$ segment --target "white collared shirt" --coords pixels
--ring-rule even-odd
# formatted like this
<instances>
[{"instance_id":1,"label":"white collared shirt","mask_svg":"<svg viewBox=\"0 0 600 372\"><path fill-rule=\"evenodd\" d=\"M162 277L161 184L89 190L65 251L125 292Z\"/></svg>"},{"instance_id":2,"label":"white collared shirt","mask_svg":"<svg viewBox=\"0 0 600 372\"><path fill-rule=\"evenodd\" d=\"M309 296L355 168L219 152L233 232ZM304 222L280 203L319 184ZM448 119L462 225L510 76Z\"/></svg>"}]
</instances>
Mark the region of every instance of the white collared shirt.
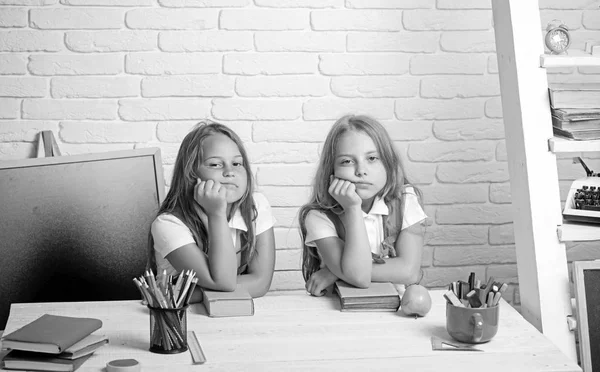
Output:
<instances>
[{"instance_id":1,"label":"white collared shirt","mask_svg":"<svg viewBox=\"0 0 600 372\"><path fill-rule=\"evenodd\" d=\"M158 273L162 273L165 269L168 275L176 275L177 271L169 262L165 257L173 251L188 244L195 243L193 235L187 226L178 218L170 214L165 213L158 216L151 225L151 232L153 237L155 256ZM266 198L261 193L254 193L253 196L257 211L257 217L255 223L255 233L257 236L263 232L271 228L275 222L270 206ZM229 222L230 231L236 251L240 250L239 236L241 231L247 231L247 227L238 208ZM240 260L240 254L238 253L238 267Z\"/></svg>"},{"instance_id":2,"label":"white collared shirt","mask_svg":"<svg viewBox=\"0 0 600 372\"><path fill-rule=\"evenodd\" d=\"M363 217L370 246L372 252L376 254L381 254L381 244L384 238L383 219L382 215L389 215L389 210L382 198L376 198L368 214L363 212ZM305 222L307 232L304 243L308 246L316 247L315 241L327 237L338 236L334 223L329 219L325 213L317 210L312 210L307 214ZM412 187L407 187L406 190L402 225L401 229L405 229L417 223L424 221L427 217L420 204L417 196Z\"/></svg>"}]
</instances>

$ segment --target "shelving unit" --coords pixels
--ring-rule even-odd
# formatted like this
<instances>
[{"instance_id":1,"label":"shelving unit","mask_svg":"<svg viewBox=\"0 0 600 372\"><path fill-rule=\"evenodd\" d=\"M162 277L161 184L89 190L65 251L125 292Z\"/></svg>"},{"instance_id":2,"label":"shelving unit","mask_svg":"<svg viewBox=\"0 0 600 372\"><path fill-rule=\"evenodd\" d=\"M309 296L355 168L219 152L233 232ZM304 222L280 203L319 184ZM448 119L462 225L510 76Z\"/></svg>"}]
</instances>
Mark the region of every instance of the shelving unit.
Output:
<instances>
[{"instance_id":1,"label":"shelving unit","mask_svg":"<svg viewBox=\"0 0 600 372\"><path fill-rule=\"evenodd\" d=\"M576 241L585 241L600 240L600 226L596 225L563 222L557 229L557 234L559 241L563 242Z\"/></svg>"},{"instance_id":2,"label":"shelving unit","mask_svg":"<svg viewBox=\"0 0 600 372\"><path fill-rule=\"evenodd\" d=\"M544 51L539 6L537 1L510 0L492 0L492 5L508 162L511 184L514 229L522 315L573 360L577 360L574 334L569 328L568 318L572 313L568 266L564 241L600 240L600 226L563 223L558 182L556 153L568 153L600 151L600 141L571 141L553 136L550 106L548 96L548 82L545 67L560 67L600 66L600 58L581 51L569 50L569 55L546 55Z\"/></svg>"},{"instance_id":3,"label":"shelving unit","mask_svg":"<svg viewBox=\"0 0 600 372\"><path fill-rule=\"evenodd\" d=\"M600 66L600 58L589 54L582 50L568 50L568 54L564 55L556 55L542 54L540 57L540 67L548 68L561 67L572 67L595 66Z\"/></svg>"},{"instance_id":4,"label":"shelving unit","mask_svg":"<svg viewBox=\"0 0 600 372\"><path fill-rule=\"evenodd\" d=\"M566 139L558 137L553 137L548 140L549 151L550 151L556 154L559 153L567 153L590 152L596 152L600 151L600 140L577 141L573 140ZM600 61L600 58L597 59Z\"/></svg>"}]
</instances>

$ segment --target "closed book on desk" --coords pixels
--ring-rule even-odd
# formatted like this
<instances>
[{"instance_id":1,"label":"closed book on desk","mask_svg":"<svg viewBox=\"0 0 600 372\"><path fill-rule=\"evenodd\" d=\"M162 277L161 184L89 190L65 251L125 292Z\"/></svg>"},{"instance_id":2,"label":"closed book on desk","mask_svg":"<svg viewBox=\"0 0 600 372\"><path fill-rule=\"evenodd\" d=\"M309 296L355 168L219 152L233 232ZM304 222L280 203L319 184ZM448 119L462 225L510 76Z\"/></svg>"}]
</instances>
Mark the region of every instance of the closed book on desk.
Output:
<instances>
[{"instance_id":1,"label":"closed book on desk","mask_svg":"<svg viewBox=\"0 0 600 372\"><path fill-rule=\"evenodd\" d=\"M568 108L579 109L600 108L600 83L558 83L552 85L548 88L550 103L553 108Z\"/></svg>"},{"instance_id":2,"label":"closed book on desk","mask_svg":"<svg viewBox=\"0 0 600 372\"><path fill-rule=\"evenodd\" d=\"M11 350L4 358L4 369L47 371L62 371L69 372L77 370L92 354L89 354L80 358L73 360L58 358L55 355L43 353L31 352L16 350Z\"/></svg>"},{"instance_id":3,"label":"closed book on desk","mask_svg":"<svg viewBox=\"0 0 600 372\"><path fill-rule=\"evenodd\" d=\"M74 344L103 326L101 320L92 318L69 317L44 314L44 315L19 329L5 336L2 340L2 347L10 349L56 354L61 353Z\"/></svg>"},{"instance_id":4,"label":"closed book on desk","mask_svg":"<svg viewBox=\"0 0 600 372\"><path fill-rule=\"evenodd\" d=\"M341 311L397 311L400 306L400 297L398 291L392 283L388 282L374 282L367 288L358 288L350 285L343 281L338 280L335 284L334 290L340 299Z\"/></svg>"},{"instance_id":5,"label":"closed book on desk","mask_svg":"<svg viewBox=\"0 0 600 372\"><path fill-rule=\"evenodd\" d=\"M65 351L55 356L64 359L69 359L73 360L92 353L101 347L109 342L108 337L104 335L97 335L91 334L84 338L65 350Z\"/></svg>"},{"instance_id":6,"label":"closed book on desk","mask_svg":"<svg viewBox=\"0 0 600 372\"><path fill-rule=\"evenodd\" d=\"M238 286L234 292L227 292L215 291L203 289L203 303L210 317L225 317L248 316L254 315L254 303L250 294L242 287Z\"/></svg>"}]
</instances>

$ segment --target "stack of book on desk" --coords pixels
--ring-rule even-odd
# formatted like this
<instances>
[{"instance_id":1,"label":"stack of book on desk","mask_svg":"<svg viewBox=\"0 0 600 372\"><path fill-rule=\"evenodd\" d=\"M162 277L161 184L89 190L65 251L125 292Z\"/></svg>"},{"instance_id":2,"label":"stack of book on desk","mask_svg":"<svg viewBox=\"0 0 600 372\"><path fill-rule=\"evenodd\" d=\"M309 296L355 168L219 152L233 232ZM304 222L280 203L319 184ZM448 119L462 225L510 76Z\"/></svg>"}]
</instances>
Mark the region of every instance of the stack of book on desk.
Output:
<instances>
[{"instance_id":1,"label":"stack of book on desk","mask_svg":"<svg viewBox=\"0 0 600 372\"><path fill-rule=\"evenodd\" d=\"M343 281L338 280L335 284L334 291L340 297L341 311L397 311L400 306L400 296L396 288L392 283L386 282L374 282L370 284L369 288L358 288L350 285Z\"/></svg>"},{"instance_id":2,"label":"stack of book on desk","mask_svg":"<svg viewBox=\"0 0 600 372\"><path fill-rule=\"evenodd\" d=\"M102 322L98 319L69 317L46 314L17 330L5 336L2 340L2 348L11 350L3 359L5 369L48 371L75 371L99 348L108 342L107 336L91 334L102 326Z\"/></svg>"},{"instance_id":3,"label":"stack of book on desk","mask_svg":"<svg viewBox=\"0 0 600 372\"><path fill-rule=\"evenodd\" d=\"M240 286L238 286L235 291L231 292L214 291L206 289L202 289L203 297L203 304L206 309L207 313L210 317L229 317L250 316L254 315L254 304L253 299L246 289Z\"/></svg>"},{"instance_id":4,"label":"stack of book on desk","mask_svg":"<svg viewBox=\"0 0 600 372\"><path fill-rule=\"evenodd\" d=\"M600 84L596 83L565 83L559 84L549 85L549 95L552 112L552 118L554 134L560 136L576 140L585 140L600 139Z\"/></svg>"}]
</instances>

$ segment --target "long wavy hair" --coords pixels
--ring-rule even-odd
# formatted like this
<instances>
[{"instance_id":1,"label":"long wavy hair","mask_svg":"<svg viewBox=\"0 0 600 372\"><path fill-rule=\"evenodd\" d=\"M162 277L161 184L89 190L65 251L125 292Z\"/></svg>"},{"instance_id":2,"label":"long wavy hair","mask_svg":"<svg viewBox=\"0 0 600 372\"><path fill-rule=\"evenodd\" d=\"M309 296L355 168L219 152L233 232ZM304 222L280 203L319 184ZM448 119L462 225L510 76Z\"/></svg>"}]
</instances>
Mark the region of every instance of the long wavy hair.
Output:
<instances>
[{"instance_id":1,"label":"long wavy hair","mask_svg":"<svg viewBox=\"0 0 600 372\"><path fill-rule=\"evenodd\" d=\"M330 211L339 215L343 210L334 198L328 192L330 177L334 172L334 164L339 138L348 131L358 131L366 134L373 140L385 169L387 177L385 186L376 196L381 197L390 208L390 216L393 212L397 218L394 219L401 224L404 205L405 186L410 184L407 178L400 158L386 129L377 121L370 117L362 115L347 115L336 121L330 130L325 140L312 187L312 191L309 202L303 205L299 211L299 217L300 233L303 245L302 264L302 272L305 282L320 268L321 262L316 247L310 247L304 244L307 232L305 223L306 217L311 210ZM395 228L389 225L389 231L400 231L400 225ZM414 189L420 200L420 190ZM399 200L401 203L392 203ZM388 223L393 220L388 218Z\"/></svg>"},{"instance_id":2,"label":"long wavy hair","mask_svg":"<svg viewBox=\"0 0 600 372\"><path fill-rule=\"evenodd\" d=\"M235 212L239 209L248 230L242 233L242 257L248 257L248 263L255 254L256 242L255 228L253 223L257 216L257 212L253 197L254 185L252 174L247 154L242 141L236 133L226 126L218 123L207 121L202 121L192 128L183 140L177 155L174 167L170 188L156 215L168 213L177 217L190 229L196 243L204 252L208 252L210 238L207 232L207 228L202 221L196 209L199 208L206 212L194 199L194 187L199 177L197 171L203 161L203 143L210 135L221 134L231 139L237 146L243 159L243 164L247 177L247 189L241 198L232 204L227 219L231 219ZM149 233L148 246L148 268L156 272L156 263L154 251L154 241L151 233Z\"/></svg>"}]
</instances>

